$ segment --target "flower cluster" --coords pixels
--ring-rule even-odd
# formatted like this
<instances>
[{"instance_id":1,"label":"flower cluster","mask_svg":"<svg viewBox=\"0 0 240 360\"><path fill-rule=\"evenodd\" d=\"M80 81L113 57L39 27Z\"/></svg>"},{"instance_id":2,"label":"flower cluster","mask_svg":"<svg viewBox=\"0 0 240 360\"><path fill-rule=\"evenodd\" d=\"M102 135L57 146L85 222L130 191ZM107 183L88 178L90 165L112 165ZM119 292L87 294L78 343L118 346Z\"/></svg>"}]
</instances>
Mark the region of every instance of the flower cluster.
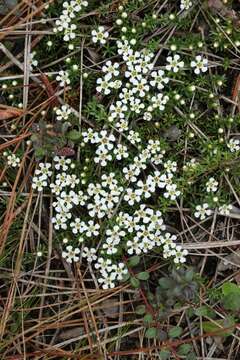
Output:
<instances>
[{"instance_id":1,"label":"flower cluster","mask_svg":"<svg viewBox=\"0 0 240 360\"><path fill-rule=\"evenodd\" d=\"M187 10L193 5L192 2L193 1L187 0L181 0L180 7L181 10Z\"/></svg>"},{"instance_id":2,"label":"flower cluster","mask_svg":"<svg viewBox=\"0 0 240 360\"><path fill-rule=\"evenodd\" d=\"M51 163L39 163L38 167L35 172L34 176L32 180L32 188L37 190L39 192L43 191L44 188L48 186L48 181L52 174L52 169L51 171L52 166Z\"/></svg>"},{"instance_id":3,"label":"flower cluster","mask_svg":"<svg viewBox=\"0 0 240 360\"><path fill-rule=\"evenodd\" d=\"M20 162L20 158L15 154L13 153L5 152L2 154L6 157L8 166L13 167L14 167L14 168L19 166Z\"/></svg>"},{"instance_id":4,"label":"flower cluster","mask_svg":"<svg viewBox=\"0 0 240 360\"><path fill-rule=\"evenodd\" d=\"M63 4L63 6L62 13L59 18L55 23L56 27L54 28L54 32L63 32L64 36L63 35L63 40L68 42L69 41L73 40L76 36L75 32L77 28L76 24L72 22L77 16L77 15L82 9L82 8L87 6L88 2L84 0L71 0L70 2L66 0Z\"/></svg>"},{"instance_id":5,"label":"flower cluster","mask_svg":"<svg viewBox=\"0 0 240 360\"><path fill-rule=\"evenodd\" d=\"M55 198L53 203L54 213L52 220L55 230L65 231L79 245L75 247L69 244L63 252L63 257L70 263L78 260L82 256L90 263L97 260L95 266L99 271L99 282L104 288L113 287L117 281L121 280L127 270L124 264L116 261L123 251L130 255L135 254L145 254L157 247L162 247L164 258L172 257L175 264L184 263L187 251L175 243L176 237L166 233L166 229L161 212L148 206L145 202L157 192L162 191L162 196L173 201L181 194L173 180L178 167L175 161L164 161L165 151L161 148L159 140L149 140L145 148L141 150L132 162L128 162L128 155L127 146L120 143L116 144L115 136L104 130L97 132L90 129L82 134L84 143L98 144L98 151L107 152L108 156L116 156L116 158L129 163L118 169L118 174L108 172L101 175L101 182L90 182L83 192L80 180L71 170L75 168L69 158L54 156L54 180L49 186ZM52 175L50 163L40 163L33 179L33 187L39 191L46 187L48 178ZM144 181L141 177L141 173L150 167L154 167ZM138 134L131 133L131 139L134 143L139 140ZM93 247L87 246L90 241L100 245ZM126 212L126 206L130 208ZM100 241L100 233L103 240ZM83 248L78 247L82 244Z\"/></svg>"}]
</instances>

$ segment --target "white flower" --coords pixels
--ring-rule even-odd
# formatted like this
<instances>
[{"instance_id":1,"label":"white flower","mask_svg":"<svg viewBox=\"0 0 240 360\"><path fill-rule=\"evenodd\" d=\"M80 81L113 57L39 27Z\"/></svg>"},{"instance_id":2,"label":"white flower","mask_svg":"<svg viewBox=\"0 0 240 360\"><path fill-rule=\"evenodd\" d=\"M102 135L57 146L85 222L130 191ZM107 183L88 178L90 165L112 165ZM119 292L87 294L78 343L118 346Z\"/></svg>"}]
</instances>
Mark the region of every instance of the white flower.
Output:
<instances>
[{"instance_id":1,"label":"white flower","mask_svg":"<svg viewBox=\"0 0 240 360\"><path fill-rule=\"evenodd\" d=\"M206 185L206 189L208 193L211 192L216 192L218 188L218 181L217 181L212 177L207 181Z\"/></svg>"},{"instance_id":2,"label":"white flower","mask_svg":"<svg viewBox=\"0 0 240 360\"><path fill-rule=\"evenodd\" d=\"M120 119L115 125L115 126L118 130L119 132L123 132L128 130L128 121L124 119Z\"/></svg>"},{"instance_id":3,"label":"white flower","mask_svg":"<svg viewBox=\"0 0 240 360\"><path fill-rule=\"evenodd\" d=\"M53 217L51 220L51 221L54 225L54 228L57 230L61 229L66 230L67 228L67 223L66 225L67 219L67 217L61 214L56 214L56 217Z\"/></svg>"},{"instance_id":4,"label":"white flower","mask_svg":"<svg viewBox=\"0 0 240 360\"><path fill-rule=\"evenodd\" d=\"M124 175L126 180L131 182L135 182L137 181L137 177L140 173L140 169L135 166L136 165L130 164L128 168L126 167L123 168L123 173L126 175Z\"/></svg>"},{"instance_id":5,"label":"white flower","mask_svg":"<svg viewBox=\"0 0 240 360\"><path fill-rule=\"evenodd\" d=\"M87 237L98 236L99 234L100 225L99 224L95 224L92 220L89 220L86 229L86 235Z\"/></svg>"},{"instance_id":6,"label":"white flower","mask_svg":"<svg viewBox=\"0 0 240 360\"><path fill-rule=\"evenodd\" d=\"M138 114L142 111L141 110L145 108L145 106L143 102L141 102L141 100L137 98L133 98L130 103L130 110L136 113L137 114Z\"/></svg>"},{"instance_id":7,"label":"white flower","mask_svg":"<svg viewBox=\"0 0 240 360\"><path fill-rule=\"evenodd\" d=\"M68 41L73 40L76 36L75 29L76 31L77 27L75 24L70 24L70 26L68 28L64 29L64 34L63 39L64 41Z\"/></svg>"},{"instance_id":8,"label":"white flower","mask_svg":"<svg viewBox=\"0 0 240 360\"><path fill-rule=\"evenodd\" d=\"M133 255L134 254L138 255L141 254L142 250L140 240L136 235L133 239L134 240L128 240L126 244L127 247L127 251L129 255Z\"/></svg>"},{"instance_id":9,"label":"white flower","mask_svg":"<svg viewBox=\"0 0 240 360\"><path fill-rule=\"evenodd\" d=\"M192 1L188 0L181 0L180 7L181 10L188 10L192 5Z\"/></svg>"},{"instance_id":10,"label":"white flower","mask_svg":"<svg viewBox=\"0 0 240 360\"><path fill-rule=\"evenodd\" d=\"M212 214L212 210L210 208L209 210L209 205L206 203L202 204L204 205L197 205L196 208L196 213L195 211L194 215L196 218L200 218L200 220L203 220L207 217L205 216L210 216Z\"/></svg>"},{"instance_id":11,"label":"white flower","mask_svg":"<svg viewBox=\"0 0 240 360\"><path fill-rule=\"evenodd\" d=\"M133 94L132 90L127 88L123 88L121 91L120 95L119 93L119 98L121 99L122 103L127 104L130 100Z\"/></svg>"},{"instance_id":12,"label":"white flower","mask_svg":"<svg viewBox=\"0 0 240 360\"><path fill-rule=\"evenodd\" d=\"M125 117L125 114L124 114L128 109L126 105L120 101L117 101L116 104L112 104L110 107L110 110L111 116L113 119L116 118L120 118L120 119Z\"/></svg>"},{"instance_id":13,"label":"white flower","mask_svg":"<svg viewBox=\"0 0 240 360\"><path fill-rule=\"evenodd\" d=\"M129 188L126 189L126 194L124 195L124 199L130 206L134 205L135 202L139 202L141 199L141 193L143 193L139 189L134 191L133 189Z\"/></svg>"},{"instance_id":14,"label":"white flower","mask_svg":"<svg viewBox=\"0 0 240 360\"><path fill-rule=\"evenodd\" d=\"M129 44L128 40L124 40L124 42L118 41L117 40L118 54L121 55L128 54L131 49L130 45Z\"/></svg>"},{"instance_id":15,"label":"white flower","mask_svg":"<svg viewBox=\"0 0 240 360\"><path fill-rule=\"evenodd\" d=\"M107 31L106 32L103 26L100 26L96 29L98 30L93 30L91 34L92 34L92 41L95 43L100 42L100 44L106 44L106 39L108 38L109 34Z\"/></svg>"},{"instance_id":16,"label":"white flower","mask_svg":"<svg viewBox=\"0 0 240 360\"><path fill-rule=\"evenodd\" d=\"M144 112L143 117L144 120L147 121L151 121L152 119L152 114L149 112Z\"/></svg>"},{"instance_id":17,"label":"white flower","mask_svg":"<svg viewBox=\"0 0 240 360\"><path fill-rule=\"evenodd\" d=\"M47 181L44 179L40 177L35 177L37 176L33 177L32 182L32 188L34 189L38 189L36 190L40 192L44 189L43 188L47 186Z\"/></svg>"},{"instance_id":18,"label":"white flower","mask_svg":"<svg viewBox=\"0 0 240 360\"><path fill-rule=\"evenodd\" d=\"M102 91L105 95L109 95L111 92L111 83L109 81L109 77L105 76L102 80L102 78L98 78L97 81L96 80L98 86L96 87L96 91L100 93L102 93Z\"/></svg>"},{"instance_id":19,"label":"white flower","mask_svg":"<svg viewBox=\"0 0 240 360\"><path fill-rule=\"evenodd\" d=\"M63 87L70 84L69 74L68 71L60 70L56 78L57 82L58 80L60 84L58 84L62 87Z\"/></svg>"},{"instance_id":20,"label":"white flower","mask_svg":"<svg viewBox=\"0 0 240 360\"><path fill-rule=\"evenodd\" d=\"M195 58L195 61L191 61L191 67L194 68L194 73L198 75L199 74L202 72L206 72L208 69L208 60L203 58L201 55L197 55Z\"/></svg>"},{"instance_id":21,"label":"white flower","mask_svg":"<svg viewBox=\"0 0 240 360\"><path fill-rule=\"evenodd\" d=\"M55 165L55 169L58 170L62 169L64 171L68 170L70 163L71 165L71 160L62 156L58 157L60 156L55 156L53 159L56 164Z\"/></svg>"},{"instance_id":22,"label":"white flower","mask_svg":"<svg viewBox=\"0 0 240 360\"><path fill-rule=\"evenodd\" d=\"M133 130L130 130L128 136L127 134L127 138L131 143L131 144L135 145L136 143L140 143L141 141L141 137L140 139L139 133Z\"/></svg>"},{"instance_id":23,"label":"white flower","mask_svg":"<svg viewBox=\"0 0 240 360\"><path fill-rule=\"evenodd\" d=\"M166 65L166 70L171 71L171 70L175 73L177 73L179 70L180 69L184 67L184 63L181 59L180 61L180 56L177 54L176 54L172 57L173 56L168 56L166 59L169 64Z\"/></svg>"},{"instance_id":24,"label":"white flower","mask_svg":"<svg viewBox=\"0 0 240 360\"><path fill-rule=\"evenodd\" d=\"M164 162L164 167L168 173L172 173L176 172L177 168L177 163L173 161L169 160L165 163Z\"/></svg>"},{"instance_id":25,"label":"white flower","mask_svg":"<svg viewBox=\"0 0 240 360\"><path fill-rule=\"evenodd\" d=\"M226 216L228 216L230 213L233 207L231 204L225 204L219 207L219 214Z\"/></svg>"},{"instance_id":26,"label":"white flower","mask_svg":"<svg viewBox=\"0 0 240 360\"><path fill-rule=\"evenodd\" d=\"M50 164L52 163L39 163L39 167L40 168L36 169L35 174L36 175L41 177L41 179L45 180L52 175L52 171L50 169L52 165Z\"/></svg>"},{"instance_id":27,"label":"white flower","mask_svg":"<svg viewBox=\"0 0 240 360\"><path fill-rule=\"evenodd\" d=\"M169 78L167 77L165 77L165 72L163 70L159 70L157 71L153 71L151 74L151 76L153 80L150 81L150 85L154 87L157 86L158 89L161 90L165 87L163 86L169 82Z\"/></svg>"},{"instance_id":28,"label":"white flower","mask_svg":"<svg viewBox=\"0 0 240 360\"><path fill-rule=\"evenodd\" d=\"M80 218L75 218L75 220L74 221L70 223L70 227L72 228L72 233L74 234L83 233L87 228L86 224L82 221L81 222Z\"/></svg>"},{"instance_id":29,"label":"white flower","mask_svg":"<svg viewBox=\"0 0 240 360\"><path fill-rule=\"evenodd\" d=\"M164 193L164 197L167 198L171 198L169 199L174 200L182 193L178 190L177 189L177 185L175 184L169 184L166 186L166 190L168 190Z\"/></svg>"},{"instance_id":30,"label":"white flower","mask_svg":"<svg viewBox=\"0 0 240 360\"><path fill-rule=\"evenodd\" d=\"M153 96L151 99L152 104L153 108L157 108L162 111L165 109L165 105L169 100L169 98L166 94L165 96L161 93L159 94L156 95L158 96Z\"/></svg>"},{"instance_id":31,"label":"white flower","mask_svg":"<svg viewBox=\"0 0 240 360\"><path fill-rule=\"evenodd\" d=\"M180 245L177 245L175 248L170 251L171 256L175 257L174 258L174 260L173 260L175 264L181 264L186 262L186 257L188 254L188 252L185 248L184 251Z\"/></svg>"},{"instance_id":32,"label":"white flower","mask_svg":"<svg viewBox=\"0 0 240 360\"><path fill-rule=\"evenodd\" d=\"M80 253L80 249L78 248L72 249L74 248L70 245L66 247L66 251L63 251L62 253L62 257L65 258L68 263L76 262L79 261L79 256L78 256Z\"/></svg>"},{"instance_id":33,"label":"white flower","mask_svg":"<svg viewBox=\"0 0 240 360\"><path fill-rule=\"evenodd\" d=\"M20 163L20 158L14 154L9 154L7 157L7 162L8 166L14 167L18 167Z\"/></svg>"},{"instance_id":34,"label":"white flower","mask_svg":"<svg viewBox=\"0 0 240 360\"><path fill-rule=\"evenodd\" d=\"M116 148L113 150L115 151L113 151L116 156L116 159L119 160L123 159L124 158L128 158L129 154L128 155L127 147L121 144L118 144Z\"/></svg>"},{"instance_id":35,"label":"white flower","mask_svg":"<svg viewBox=\"0 0 240 360\"><path fill-rule=\"evenodd\" d=\"M114 75L115 77L119 75L119 63L112 63L109 59L109 62L108 60L102 68L102 70L105 74L106 72L106 76L105 78L110 80Z\"/></svg>"},{"instance_id":36,"label":"white flower","mask_svg":"<svg viewBox=\"0 0 240 360\"><path fill-rule=\"evenodd\" d=\"M232 138L232 140L231 138L227 144L228 149L229 148L231 152L236 152L240 150L240 140L238 139L236 139Z\"/></svg>"},{"instance_id":37,"label":"white flower","mask_svg":"<svg viewBox=\"0 0 240 360\"><path fill-rule=\"evenodd\" d=\"M110 133L110 134L105 130L101 130L96 136L96 142L100 144L98 148L99 150L104 151L105 149L110 150L112 150L114 146L113 143L116 140L114 135Z\"/></svg>"},{"instance_id":38,"label":"white flower","mask_svg":"<svg viewBox=\"0 0 240 360\"><path fill-rule=\"evenodd\" d=\"M124 275L126 275L128 273L128 269L126 267L124 263L120 262L120 263L117 264L119 265L113 265L112 268L113 273L116 277L117 280L120 281L123 279Z\"/></svg>"},{"instance_id":39,"label":"white flower","mask_svg":"<svg viewBox=\"0 0 240 360\"><path fill-rule=\"evenodd\" d=\"M57 115L56 119L60 121L63 120L65 121L68 120L70 113L71 115L71 109L67 106L69 105L62 105L60 109L56 109L56 113Z\"/></svg>"},{"instance_id":40,"label":"white flower","mask_svg":"<svg viewBox=\"0 0 240 360\"><path fill-rule=\"evenodd\" d=\"M38 62L35 58L36 52L33 52L29 54L29 67L32 72L33 68L33 67L37 67L38 63Z\"/></svg>"},{"instance_id":41,"label":"white flower","mask_svg":"<svg viewBox=\"0 0 240 360\"><path fill-rule=\"evenodd\" d=\"M90 249L87 247L85 247L83 248L82 257L87 259L88 262L91 262L96 260L97 258L96 253L96 249L94 248L90 248Z\"/></svg>"},{"instance_id":42,"label":"white flower","mask_svg":"<svg viewBox=\"0 0 240 360\"><path fill-rule=\"evenodd\" d=\"M163 188L167 186L168 185L172 184L173 173L172 175L171 173L163 174L161 175L159 171L155 171L154 174L153 179L157 187L158 186L159 188Z\"/></svg>"},{"instance_id":43,"label":"white flower","mask_svg":"<svg viewBox=\"0 0 240 360\"><path fill-rule=\"evenodd\" d=\"M143 195L146 199L150 197L155 190L155 185L154 183L149 181L148 179L146 183L145 183L141 180L140 179L137 183L139 194Z\"/></svg>"},{"instance_id":44,"label":"white flower","mask_svg":"<svg viewBox=\"0 0 240 360\"><path fill-rule=\"evenodd\" d=\"M145 95L149 90L149 86L146 79L145 78L141 78L143 79L137 80L134 84L134 86L132 90L133 93L139 93L137 94L141 97L144 97Z\"/></svg>"},{"instance_id":45,"label":"white flower","mask_svg":"<svg viewBox=\"0 0 240 360\"><path fill-rule=\"evenodd\" d=\"M107 162L112 160L112 155L107 153L107 152L101 149L100 149L96 151L96 155L98 156L94 157L94 162L101 165L103 167L105 167L107 164Z\"/></svg>"},{"instance_id":46,"label":"white flower","mask_svg":"<svg viewBox=\"0 0 240 360\"><path fill-rule=\"evenodd\" d=\"M115 287L115 282L114 282L116 278L116 274L114 273L102 272L101 275L102 277L98 279L98 282L103 286L101 287L105 290L110 288L111 289Z\"/></svg>"},{"instance_id":47,"label":"white flower","mask_svg":"<svg viewBox=\"0 0 240 360\"><path fill-rule=\"evenodd\" d=\"M98 133L93 131L90 127L87 131L82 133L83 139L83 140L85 143L90 142L93 144L98 142Z\"/></svg>"}]
</instances>

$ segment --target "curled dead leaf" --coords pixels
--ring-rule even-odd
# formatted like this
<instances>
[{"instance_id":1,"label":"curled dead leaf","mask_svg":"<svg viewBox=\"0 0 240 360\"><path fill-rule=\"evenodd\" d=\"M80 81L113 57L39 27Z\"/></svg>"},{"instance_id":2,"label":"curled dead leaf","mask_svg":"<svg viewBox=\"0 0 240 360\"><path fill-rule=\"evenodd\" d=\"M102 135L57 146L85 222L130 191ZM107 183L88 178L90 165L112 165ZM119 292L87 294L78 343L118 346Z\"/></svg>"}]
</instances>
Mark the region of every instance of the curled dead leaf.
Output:
<instances>
[{"instance_id":1,"label":"curled dead leaf","mask_svg":"<svg viewBox=\"0 0 240 360\"><path fill-rule=\"evenodd\" d=\"M22 115L23 112L24 111L18 108L11 107L7 107L0 105L0 120L5 120L16 117Z\"/></svg>"}]
</instances>

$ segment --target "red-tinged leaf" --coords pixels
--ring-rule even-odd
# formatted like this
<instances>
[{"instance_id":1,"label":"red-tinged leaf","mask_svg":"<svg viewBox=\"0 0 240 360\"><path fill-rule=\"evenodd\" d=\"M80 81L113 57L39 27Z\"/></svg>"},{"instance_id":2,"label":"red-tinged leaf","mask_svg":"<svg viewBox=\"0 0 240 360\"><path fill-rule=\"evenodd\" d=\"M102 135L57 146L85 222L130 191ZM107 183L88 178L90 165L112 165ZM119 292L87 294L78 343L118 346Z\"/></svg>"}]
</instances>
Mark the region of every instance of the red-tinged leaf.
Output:
<instances>
[{"instance_id":1,"label":"red-tinged leaf","mask_svg":"<svg viewBox=\"0 0 240 360\"><path fill-rule=\"evenodd\" d=\"M62 148L58 150L57 150L56 154L59 156L74 156L75 154L75 150L69 147L64 147Z\"/></svg>"},{"instance_id":2,"label":"red-tinged leaf","mask_svg":"<svg viewBox=\"0 0 240 360\"><path fill-rule=\"evenodd\" d=\"M51 102L53 106L55 106L59 103L57 98L55 94L55 91L52 85L49 80L47 75L43 73L40 73L40 78L42 82L45 86L47 94L48 94L49 98L52 98Z\"/></svg>"}]
</instances>

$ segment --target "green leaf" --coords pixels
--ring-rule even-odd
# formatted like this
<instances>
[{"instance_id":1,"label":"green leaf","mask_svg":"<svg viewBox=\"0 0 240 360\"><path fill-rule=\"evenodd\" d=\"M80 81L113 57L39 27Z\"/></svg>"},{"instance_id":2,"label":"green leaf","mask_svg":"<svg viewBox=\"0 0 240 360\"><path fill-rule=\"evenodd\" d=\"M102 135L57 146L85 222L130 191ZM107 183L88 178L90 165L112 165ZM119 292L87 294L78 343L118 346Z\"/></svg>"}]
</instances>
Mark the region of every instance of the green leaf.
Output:
<instances>
[{"instance_id":1,"label":"green leaf","mask_svg":"<svg viewBox=\"0 0 240 360\"><path fill-rule=\"evenodd\" d=\"M137 278L133 277L131 277L130 280L131 285L135 288L139 288L140 286L140 282Z\"/></svg>"},{"instance_id":2,"label":"green leaf","mask_svg":"<svg viewBox=\"0 0 240 360\"><path fill-rule=\"evenodd\" d=\"M232 292L225 296L224 297L222 302L225 309L228 310L236 311L240 310L240 297L238 293L234 292Z\"/></svg>"},{"instance_id":3,"label":"green leaf","mask_svg":"<svg viewBox=\"0 0 240 360\"><path fill-rule=\"evenodd\" d=\"M198 308L194 311L197 316L206 316L211 318L215 318L216 316L215 312L211 309L209 307L202 305L204 306L202 306Z\"/></svg>"},{"instance_id":4,"label":"green leaf","mask_svg":"<svg viewBox=\"0 0 240 360\"><path fill-rule=\"evenodd\" d=\"M135 310L136 314L141 315L145 314L146 310L146 306L144 305L140 305L136 307L136 312Z\"/></svg>"},{"instance_id":5,"label":"green leaf","mask_svg":"<svg viewBox=\"0 0 240 360\"><path fill-rule=\"evenodd\" d=\"M76 141L80 139L81 137L81 133L77 130L72 130L67 134L67 138L73 141Z\"/></svg>"},{"instance_id":6,"label":"green leaf","mask_svg":"<svg viewBox=\"0 0 240 360\"><path fill-rule=\"evenodd\" d=\"M133 267L139 264L140 260L140 257L136 255L137 256L132 256L132 257L128 259L128 263L129 267Z\"/></svg>"},{"instance_id":7,"label":"green leaf","mask_svg":"<svg viewBox=\"0 0 240 360\"><path fill-rule=\"evenodd\" d=\"M235 323L233 319L230 317L225 320L216 320L214 323L210 321L203 322L203 328L204 332L209 333L213 333L217 336L221 336L226 337L232 334L233 331L235 327Z\"/></svg>"},{"instance_id":8,"label":"green leaf","mask_svg":"<svg viewBox=\"0 0 240 360\"><path fill-rule=\"evenodd\" d=\"M230 294L231 293L237 293L240 297L240 286L239 288L236 284L229 282L227 282L223 284L222 289L223 295L225 295L225 296Z\"/></svg>"},{"instance_id":9,"label":"green leaf","mask_svg":"<svg viewBox=\"0 0 240 360\"><path fill-rule=\"evenodd\" d=\"M189 344L183 344L179 346L178 351L177 353L181 356L187 355L190 352L192 348L193 347Z\"/></svg>"},{"instance_id":10,"label":"green leaf","mask_svg":"<svg viewBox=\"0 0 240 360\"><path fill-rule=\"evenodd\" d=\"M169 350L161 350L159 356L160 354L160 359L163 360L168 360L169 359L171 354Z\"/></svg>"},{"instance_id":11,"label":"green leaf","mask_svg":"<svg viewBox=\"0 0 240 360\"><path fill-rule=\"evenodd\" d=\"M148 313L148 314L145 315L143 319L144 322L146 323L150 323L154 320L153 319L152 315Z\"/></svg>"},{"instance_id":12,"label":"green leaf","mask_svg":"<svg viewBox=\"0 0 240 360\"><path fill-rule=\"evenodd\" d=\"M178 326L174 326L176 327L171 328L168 333L171 338L175 338L180 336L182 333L182 328Z\"/></svg>"},{"instance_id":13,"label":"green leaf","mask_svg":"<svg viewBox=\"0 0 240 360\"><path fill-rule=\"evenodd\" d=\"M130 274L129 273L125 273L127 274L124 274L122 279L121 282L125 282L130 278Z\"/></svg>"},{"instance_id":14,"label":"green leaf","mask_svg":"<svg viewBox=\"0 0 240 360\"><path fill-rule=\"evenodd\" d=\"M195 354L196 353L190 352L192 353L187 354L186 359L187 360L196 360L197 358Z\"/></svg>"},{"instance_id":15,"label":"green leaf","mask_svg":"<svg viewBox=\"0 0 240 360\"><path fill-rule=\"evenodd\" d=\"M144 280L142 281L147 280L148 280L150 275L149 274L148 272L141 272L136 275L136 277L140 280Z\"/></svg>"},{"instance_id":16,"label":"green leaf","mask_svg":"<svg viewBox=\"0 0 240 360\"><path fill-rule=\"evenodd\" d=\"M149 338L152 339L150 338L155 338L157 335L157 329L153 327L152 327L148 329L147 329L145 333L145 337Z\"/></svg>"}]
</instances>

